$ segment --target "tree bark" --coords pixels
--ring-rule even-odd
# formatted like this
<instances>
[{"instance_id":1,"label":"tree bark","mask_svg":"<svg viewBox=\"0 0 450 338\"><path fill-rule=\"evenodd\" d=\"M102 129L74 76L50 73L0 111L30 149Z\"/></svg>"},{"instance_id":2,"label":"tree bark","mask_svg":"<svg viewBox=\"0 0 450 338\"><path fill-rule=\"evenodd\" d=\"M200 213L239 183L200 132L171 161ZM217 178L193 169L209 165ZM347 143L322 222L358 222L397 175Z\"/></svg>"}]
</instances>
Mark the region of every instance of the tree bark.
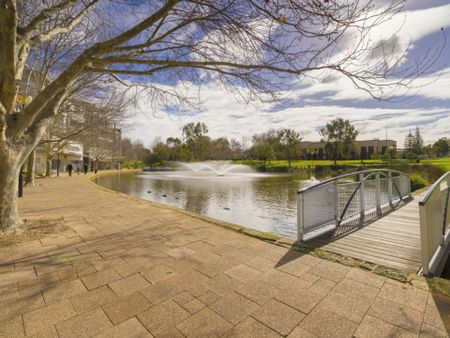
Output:
<instances>
[{"instance_id":1,"label":"tree bark","mask_svg":"<svg viewBox=\"0 0 450 338\"><path fill-rule=\"evenodd\" d=\"M52 161L52 157L51 157L47 155L46 164L46 169L45 176L47 177L51 177Z\"/></svg>"},{"instance_id":2,"label":"tree bark","mask_svg":"<svg viewBox=\"0 0 450 338\"><path fill-rule=\"evenodd\" d=\"M28 158L27 165L27 174L25 182L28 185L34 186L35 182L35 170L36 154L36 150L33 150L29 156Z\"/></svg>"},{"instance_id":3,"label":"tree bark","mask_svg":"<svg viewBox=\"0 0 450 338\"><path fill-rule=\"evenodd\" d=\"M0 167L0 231L4 231L16 228L21 224L18 212L17 200L18 198L18 181L20 170L20 161L18 158L5 156L0 155L0 163L3 163Z\"/></svg>"}]
</instances>

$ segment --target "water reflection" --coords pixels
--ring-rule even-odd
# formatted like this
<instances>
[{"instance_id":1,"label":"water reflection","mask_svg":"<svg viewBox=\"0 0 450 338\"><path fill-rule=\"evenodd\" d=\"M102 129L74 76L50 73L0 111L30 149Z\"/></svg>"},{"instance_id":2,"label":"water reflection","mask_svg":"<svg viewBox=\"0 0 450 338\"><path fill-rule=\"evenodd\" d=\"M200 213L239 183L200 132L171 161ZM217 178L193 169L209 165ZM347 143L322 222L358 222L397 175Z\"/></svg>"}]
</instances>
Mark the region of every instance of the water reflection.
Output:
<instances>
[{"instance_id":1,"label":"water reflection","mask_svg":"<svg viewBox=\"0 0 450 338\"><path fill-rule=\"evenodd\" d=\"M275 175L252 173L231 174L219 177L213 174L207 173L179 172L152 172L154 173L126 174L100 177L95 181L101 186L141 198L203 214L218 219L263 231L273 233L292 238L296 238L296 193L301 184L309 176Z\"/></svg>"}]
</instances>

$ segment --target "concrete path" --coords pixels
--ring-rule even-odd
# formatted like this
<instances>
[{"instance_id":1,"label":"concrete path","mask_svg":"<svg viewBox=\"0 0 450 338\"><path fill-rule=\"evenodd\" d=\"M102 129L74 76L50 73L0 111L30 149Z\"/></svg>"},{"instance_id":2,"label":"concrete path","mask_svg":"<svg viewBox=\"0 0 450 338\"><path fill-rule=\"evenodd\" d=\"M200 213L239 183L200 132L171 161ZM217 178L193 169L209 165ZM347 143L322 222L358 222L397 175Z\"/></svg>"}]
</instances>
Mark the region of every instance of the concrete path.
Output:
<instances>
[{"instance_id":1,"label":"concrete path","mask_svg":"<svg viewBox=\"0 0 450 338\"><path fill-rule=\"evenodd\" d=\"M288 250L188 216L173 210L138 201L100 190L81 176L37 180L39 186L25 190L26 196L21 202L22 217L50 217L63 215L71 229L66 232L12 247L0 248L0 337L20 337L25 335L36 337L235 337L401 337L447 337L450 330L450 299L364 271Z\"/></svg>"}]
</instances>

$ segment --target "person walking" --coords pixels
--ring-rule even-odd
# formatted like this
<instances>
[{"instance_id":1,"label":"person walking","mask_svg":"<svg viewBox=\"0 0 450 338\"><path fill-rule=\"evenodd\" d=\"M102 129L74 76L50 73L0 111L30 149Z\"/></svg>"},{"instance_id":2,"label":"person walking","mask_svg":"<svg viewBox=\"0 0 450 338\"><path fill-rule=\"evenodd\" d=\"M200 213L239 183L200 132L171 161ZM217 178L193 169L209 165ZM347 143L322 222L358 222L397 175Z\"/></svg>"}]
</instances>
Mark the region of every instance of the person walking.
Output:
<instances>
[{"instance_id":1,"label":"person walking","mask_svg":"<svg viewBox=\"0 0 450 338\"><path fill-rule=\"evenodd\" d=\"M76 165L76 171L78 175L80 174L81 168L80 164L77 162Z\"/></svg>"},{"instance_id":2,"label":"person walking","mask_svg":"<svg viewBox=\"0 0 450 338\"><path fill-rule=\"evenodd\" d=\"M84 168L84 174L86 175L88 172L88 164L86 163L85 162L84 166L83 170Z\"/></svg>"},{"instance_id":3,"label":"person walking","mask_svg":"<svg viewBox=\"0 0 450 338\"><path fill-rule=\"evenodd\" d=\"M69 177L73 176L72 175L73 167L72 163L69 163L67 166L67 170L69 174Z\"/></svg>"}]
</instances>

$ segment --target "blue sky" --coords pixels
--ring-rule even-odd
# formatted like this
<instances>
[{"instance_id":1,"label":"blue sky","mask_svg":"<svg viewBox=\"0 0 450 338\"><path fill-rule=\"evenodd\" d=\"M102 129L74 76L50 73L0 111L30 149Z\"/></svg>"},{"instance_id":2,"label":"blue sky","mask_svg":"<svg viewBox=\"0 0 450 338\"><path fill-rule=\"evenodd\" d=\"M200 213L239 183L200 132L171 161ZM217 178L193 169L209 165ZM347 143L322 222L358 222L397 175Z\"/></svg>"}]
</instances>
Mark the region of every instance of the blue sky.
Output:
<instances>
[{"instance_id":1,"label":"blue sky","mask_svg":"<svg viewBox=\"0 0 450 338\"><path fill-rule=\"evenodd\" d=\"M144 97L134 110L135 114L124 136L143 140L145 144L150 145L156 137L180 136L182 127L185 123L201 121L207 124L212 137L224 136L237 139L273 128L293 128L300 132L305 140L316 140L320 138L318 130L330 120L338 116L350 119L360 132L359 139L385 138L387 133L388 138L396 140L401 148L406 132L419 126L426 142L432 142L442 136L450 137L450 41L447 44L439 61L435 64L431 73L423 76L417 80L417 88L389 102L379 102L371 98L365 93L356 89L350 81L343 78L336 78L329 82L311 81L293 83L289 90L283 93L283 101L276 103L267 103L256 106L245 104L213 82L202 86L200 94L202 102L198 110L184 115L170 114L162 110L156 113L148 108L148 103ZM412 41L412 48L407 56L406 63L424 54L428 49L442 46L444 39L440 28L443 27L449 41L450 38L450 0L410 0L399 17L385 24L381 29L381 34L388 36L398 28L398 22L405 20L401 30L396 35L398 45L405 45ZM199 89L192 83L187 90L192 93L197 93ZM387 1L379 0L381 4Z\"/></svg>"}]
</instances>

